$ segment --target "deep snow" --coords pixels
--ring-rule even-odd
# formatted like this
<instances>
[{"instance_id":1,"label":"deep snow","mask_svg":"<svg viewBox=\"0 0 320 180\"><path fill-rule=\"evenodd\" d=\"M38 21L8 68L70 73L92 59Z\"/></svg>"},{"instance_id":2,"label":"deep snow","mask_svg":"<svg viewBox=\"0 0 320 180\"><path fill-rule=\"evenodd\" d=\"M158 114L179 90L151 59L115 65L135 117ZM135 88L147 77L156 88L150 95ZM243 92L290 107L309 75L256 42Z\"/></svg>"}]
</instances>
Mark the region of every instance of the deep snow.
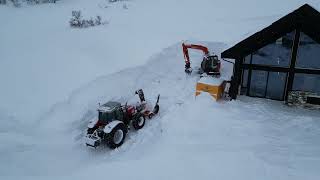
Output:
<instances>
[{"instance_id":1,"label":"deep snow","mask_svg":"<svg viewBox=\"0 0 320 180\"><path fill-rule=\"evenodd\" d=\"M19 9L0 7L0 19L2 23L0 31L0 80L1 84L0 97L0 171L1 179L54 179L123 178L140 179L315 179L319 176L318 168L320 164L320 146L318 142L320 135L319 112L287 107L279 102L253 98L241 97L238 101L215 103L205 95L194 98L196 76L188 77L183 72L184 65L180 41L188 39L192 42L200 42L209 46L210 50L218 54L233 43L245 37L301 5L305 1L258 1L249 0L238 2L227 0L222 2L206 0L196 1L156 1L138 0L109 4L102 0L59 1L56 5L25 6ZM138 132L131 132L123 146L114 151L104 148L93 150L84 146L82 138L89 120L95 117L97 104L112 99L124 102L132 97L134 91L142 87L148 99L155 102L157 94L161 94L160 105L162 110L156 119L147 122L146 127ZM109 21L108 25L81 30L69 28L68 21L73 9L81 9L86 17L98 15ZM193 66L200 62L202 54L192 51L191 56ZM229 63L223 63L223 78L228 78L231 68ZM309 1L316 7L320 7L318 1ZM123 9L123 4L127 4L128 9ZM274 2L280 4L275 8ZM109 8L101 8L107 4ZM211 43L218 41L225 43Z\"/></svg>"},{"instance_id":2,"label":"deep snow","mask_svg":"<svg viewBox=\"0 0 320 180\"><path fill-rule=\"evenodd\" d=\"M154 54L171 45L184 40L199 41L224 42L229 46L246 37L307 2L316 7L320 7L318 0L295 0L285 1L271 0L267 1L247 0L238 1L228 0L221 1L215 0L202 0L198 1L190 0L132 0L109 4L106 0L62 0L54 4L47 4L32 6L26 5L18 9L6 6L0 6L0 57L1 61L0 70L1 94L0 114L6 114L18 120L31 122L38 118L54 104L65 100L78 88L101 76L114 73L127 68L142 65ZM81 10L85 18L93 17L97 15L101 16L103 20L108 21L108 25L80 30L70 28L68 22L71 17L71 10ZM128 9L123 9L123 4L127 4Z\"/></svg>"},{"instance_id":3,"label":"deep snow","mask_svg":"<svg viewBox=\"0 0 320 180\"><path fill-rule=\"evenodd\" d=\"M194 93L197 76L189 77L179 71L183 65L183 61L176 61L182 58L180 43L170 47L155 55L145 65L102 77L75 92L68 100L54 106L38 123L14 129L1 133L1 155L0 174L6 178L20 179L27 177L31 179L86 179L90 178L149 179L276 179L314 179L318 177L318 168L320 161L320 146L318 142L320 135L319 112L302 109L288 107L279 102L243 97L236 101L215 103L208 95L204 94L195 98ZM111 99L124 102L133 98L134 91L140 87L144 89L147 99L154 102L158 93L161 94L160 104L161 110L159 116L149 121L143 129L137 132L130 132L128 137L123 146L113 151L105 147L101 147L96 150L84 146L83 138L87 124L95 115L98 102L104 102ZM226 46L221 43L206 43L202 42L218 53ZM224 63L223 73L230 71L230 65ZM192 58L200 61L201 57L193 53ZM118 86L110 88L112 84ZM116 83L120 81L125 83Z\"/></svg>"}]
</instances>

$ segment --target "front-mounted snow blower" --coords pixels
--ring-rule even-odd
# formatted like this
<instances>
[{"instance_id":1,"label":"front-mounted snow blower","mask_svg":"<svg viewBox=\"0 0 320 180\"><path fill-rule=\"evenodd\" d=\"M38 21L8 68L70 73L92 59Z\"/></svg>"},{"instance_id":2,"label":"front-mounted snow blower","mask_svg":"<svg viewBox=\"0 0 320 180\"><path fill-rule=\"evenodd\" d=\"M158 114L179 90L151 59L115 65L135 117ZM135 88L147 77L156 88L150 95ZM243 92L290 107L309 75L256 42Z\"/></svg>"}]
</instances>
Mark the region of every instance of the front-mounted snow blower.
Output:
<instances>
[{"instance_id":1,"label":"front-mounted snow blower","mask_svg":"<svg viewBox=\"0 0 320 180\"><path fill-rule=\"evenodd\" d=\"M147 103L145 99L143 90L141 89L134 93L139 96L140 101L136 104L132 105L128 105L127 103L123 105L119 102L110 101L102 105L99 105L98 112L98 118L91 121L88 125L87 133L86 138L86 145L92 147L96 148L103 143L106 143L108 147L112 149L116 148L122 145L125 139L127 133L130 129L131 126L136 130L143 128L146 119L150 119L154 117L160 111L159 102L160 95L158 95L157 100L154 106L152 107Z\"/></svg>"}]
</instances>

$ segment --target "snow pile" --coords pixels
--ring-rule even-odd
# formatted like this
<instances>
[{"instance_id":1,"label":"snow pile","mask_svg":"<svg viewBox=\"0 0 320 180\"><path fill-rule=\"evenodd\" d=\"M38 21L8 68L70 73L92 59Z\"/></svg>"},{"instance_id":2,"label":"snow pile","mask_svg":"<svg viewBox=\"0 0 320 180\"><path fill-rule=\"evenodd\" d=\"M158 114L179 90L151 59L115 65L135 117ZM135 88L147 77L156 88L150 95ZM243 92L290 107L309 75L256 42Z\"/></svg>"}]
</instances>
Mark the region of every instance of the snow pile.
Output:
<instances>
[{"instance_id":1,"label":"snow pile","mask_svg":"<svg viewBox=\"0 0 320 180\"><path fill-rule=\"evenodd\" d=\"M212 85L217 86L219 86L226 80L221 78L213 78L210 76L206 77L202 77L198 82L200 83ZM228 80L231 80L229 79L225 79Z\"/></svg>"}]
</instances>

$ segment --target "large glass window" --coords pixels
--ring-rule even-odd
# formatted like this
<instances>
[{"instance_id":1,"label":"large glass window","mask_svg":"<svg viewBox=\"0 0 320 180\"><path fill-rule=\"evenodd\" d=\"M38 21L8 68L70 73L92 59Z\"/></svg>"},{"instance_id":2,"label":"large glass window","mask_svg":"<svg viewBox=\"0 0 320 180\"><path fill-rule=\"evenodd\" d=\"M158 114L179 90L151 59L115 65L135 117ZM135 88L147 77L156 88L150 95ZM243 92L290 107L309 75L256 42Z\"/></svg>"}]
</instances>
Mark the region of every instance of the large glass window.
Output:
<instances>
[{"instance_id":1,"label":"large glass window","mask_svg":"<svg viewBox=\"0 0 320 180\"><path fill-rule=\"evenodd\" d=\"M267 81L268 72L267 71L253 70L252 69L252 73L250 87L249 95L252 96L261 97L265 97Z\"/></svg>"},{"instance_id":2,"label":"large glass window","mask_svg":"<svg viewBox=\"0 0 320 180\"><path fill-rule=\"evenodd\" d=\"M275 42L268 45L255 52L252 57L252 64L263 65L273 66L284 67L289 67L291 58L291 55L294 38L295 32L291 32L275 41Z\"/></svg>"},{"instance_id":3,"label":"large glass window","mask_svg":"<svg viewBox=\"0 0 320 180\"><path fill-rule=\"evenodd\" d=\"M251 54L247 56L244 58L244 64L250 64L251 62Z\"/></svg>"},{"instance_id":4,"label":"large glass window","mask_svg":"<svg viewBox=\"0 0 320 180\"><path fill-rule=\"evenodd\" d=\"M319 44L304 33L301 33L300 38L299 46L298 51L296 64L296 68L303 68L320 69L320 44Z\"/></svg>"},{"instance_id":5,"label":"large glass window","mask_svg":"<svg viewBox=\"0 0 320 180\"><path fill-rule=\"evenodd\" d=\"M293 90L296 91L306 91L311 92L318 93L319 96L320 94L320 75L308 74L306 74L296 73L294 79L293 86Z\"/></svg>"},{"instance_id":6,"label":"large glass window","mask_svg":"<svg viewBox=\"0 0 320 180\"><path fill-rule=\"evenodd\" d=\"M252 73L249 94L251 96L267 98L277 100L283 100L285 88L286 86L287 77L287 73L281 72L272 72L256 70L253 70Z\"/></svg>"},{"instance_id":7,"label":"large glass window","mask_svg":"<svg viewBox=\"0 0 320 180\"><path fill-rule=\"evenodd\" d=\"M266 98L274 99L279 100L283 100L284 95L284 91L286 84L287 77L287 73L279 72L269 72L268 82L267 89Z\"/></svg>"},{"instance_id":8,"label":"large glass window","mask_svg":"<svg viewBox=\"0 0 320 180\"><path fill-rule=\"evenodd\" d=\"M245 69L242 71L242 79L241 88L241 92L239 93L243 94L246 94L247 92L248 77L248 74L249 70Z\"/></svg>"},{"instance_id":9,"label":"large glass window","mask_svg":"<svg viewBox=\"0 0 320 180\"><path fill-rule=\"evenodd\" d=\"M244 69L242 73L242 87L247 87L248 77L248 71L250 70Z\"/></svg>"}]
</instances>

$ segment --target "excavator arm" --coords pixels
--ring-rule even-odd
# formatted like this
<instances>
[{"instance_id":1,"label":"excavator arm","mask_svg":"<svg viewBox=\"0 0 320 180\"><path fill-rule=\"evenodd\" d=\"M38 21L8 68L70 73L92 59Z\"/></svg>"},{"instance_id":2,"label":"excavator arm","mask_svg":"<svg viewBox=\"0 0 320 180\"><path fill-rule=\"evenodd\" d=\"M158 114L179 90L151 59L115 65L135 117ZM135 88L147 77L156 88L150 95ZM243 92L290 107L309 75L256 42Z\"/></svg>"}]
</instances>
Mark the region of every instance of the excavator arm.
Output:
<instances>
[{"instance_id":1,"label":"excavator arm","mask_svg":"<svg viewBox=\"0 0 320 180\"><path fill-rule=\"evenodd\" d=\"M203 51L204 55L207 56L209 55L209 51L207 47L200 45L190 44L186 44L182 43L183 50L185 62L185 70L188 74L189 73L193 70L191 70L191 66L190 59L188 51L189 48L192 49L200 50Z\"/></svg>"}]
</instances>

